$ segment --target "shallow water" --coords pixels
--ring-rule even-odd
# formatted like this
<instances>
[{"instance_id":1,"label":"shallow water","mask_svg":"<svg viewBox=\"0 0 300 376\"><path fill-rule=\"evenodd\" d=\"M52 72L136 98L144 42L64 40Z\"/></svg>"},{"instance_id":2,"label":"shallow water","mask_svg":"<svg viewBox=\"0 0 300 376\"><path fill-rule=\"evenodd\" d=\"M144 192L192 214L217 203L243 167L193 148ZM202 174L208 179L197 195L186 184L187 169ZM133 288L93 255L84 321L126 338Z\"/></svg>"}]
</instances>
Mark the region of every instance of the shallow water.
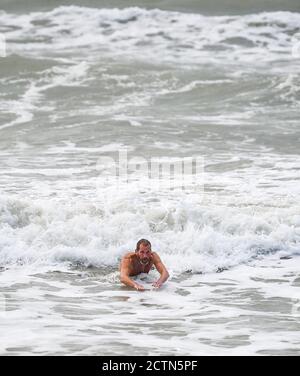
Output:
<instances>
[{"instance_id":1,"label":"shallow water","mask_svg":"<svg viewBox=\"0 0 300 376\"><path fill-rule=\"evenodd\" d=\"M3 293L6 299L6 316L2 315L1 324L1 354L23 355L28 354L51 355L57 354L98 355L181 355L216 355L221 354L236 355L300 355L300 323L299 318L300 310L299 291L300 287L299 264L300 259L280 260L274 259L236 268L219 274L196 275L186 274L172 279L159 291L155 290L138 293L120 285L117 281L117 271L100 269L47 272L18 277L16 270L5 272L0 275ZM156 276L152 275L141 277L141 281L152 280ZM11 276L14 282L7 282ZM3 284L4 273L6 277Z\"/></svg>"}]
</instances>

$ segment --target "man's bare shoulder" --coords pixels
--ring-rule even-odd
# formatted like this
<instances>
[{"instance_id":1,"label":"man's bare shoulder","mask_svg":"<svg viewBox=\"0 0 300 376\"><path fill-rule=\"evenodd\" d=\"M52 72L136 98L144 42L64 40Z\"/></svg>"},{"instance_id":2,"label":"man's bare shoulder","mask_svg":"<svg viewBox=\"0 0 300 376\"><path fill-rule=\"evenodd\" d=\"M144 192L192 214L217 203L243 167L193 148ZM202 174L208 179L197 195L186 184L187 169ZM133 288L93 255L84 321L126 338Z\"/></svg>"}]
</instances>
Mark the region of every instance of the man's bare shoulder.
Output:
<instances>
[{"instance_id":1,"label":"man's bare shoulder","mask_svg":"<svg viewBox=\"0 0 300 376\"><path fill-rule=\"evenodd\" d=\"M160 257L157 252L152 252L153 261L160 261Z\"/></svg>"},{"instance_id":2,"label":"man's bare shoulder","mask_svg":"<svg viewBox=\"0 0 300 376\"><path fill-rule=\"evenodd\" d=\"M126 253L123 257L123 260L126 261L132 261L135 257L136 256L135 252L130 252Z\"/></svg>"}]
</instances>

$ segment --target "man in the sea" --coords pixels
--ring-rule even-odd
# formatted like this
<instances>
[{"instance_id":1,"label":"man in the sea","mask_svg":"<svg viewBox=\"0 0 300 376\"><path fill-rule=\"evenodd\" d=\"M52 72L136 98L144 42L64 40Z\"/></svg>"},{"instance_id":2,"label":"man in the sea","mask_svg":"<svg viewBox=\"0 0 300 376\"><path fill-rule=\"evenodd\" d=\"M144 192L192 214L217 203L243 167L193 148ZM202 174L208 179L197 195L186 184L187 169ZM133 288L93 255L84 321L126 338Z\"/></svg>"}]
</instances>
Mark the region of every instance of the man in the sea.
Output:
<instances>
[{"instance_id":1,"label":"man in the sea","mask_svg":"<svg viewBox=\"0 0 300 376\"><path fill-rule=\"evenodd\" d=\"M135 276L142 273L149 273L153 266L154 265L157 270L160 274L160 278L152 284L156 288L160 288L165 281L169 278L169 274L166 268L162 262L159 256L156 252L152 252L151 245L149 241L145 239L141 239L137 244L135 252L131 252L126 254L123 258L121 262L120 269L120 279L122 283L130 287L132 287L140 291L144 291L146 289L141 285L132 280L130 277Z\"/></svg>"}]
</instances>

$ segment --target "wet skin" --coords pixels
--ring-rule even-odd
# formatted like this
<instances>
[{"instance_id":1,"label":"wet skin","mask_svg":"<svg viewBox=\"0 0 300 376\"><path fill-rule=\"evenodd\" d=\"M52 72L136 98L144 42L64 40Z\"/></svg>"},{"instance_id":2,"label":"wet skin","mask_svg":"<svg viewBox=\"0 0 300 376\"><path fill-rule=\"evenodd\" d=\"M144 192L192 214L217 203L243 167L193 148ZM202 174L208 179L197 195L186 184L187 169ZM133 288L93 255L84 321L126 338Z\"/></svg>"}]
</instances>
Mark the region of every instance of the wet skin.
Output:
<instances>
[{"instance_id":1,"label":"wet skin","mask_svg":"<svg viewBox=\"0 0 300 376\"><path fill-rule=\"evenodd\" d=\"M136 252L131 252L125 255L122 260L120 267L120 278L121 282L130 287L132 287L138 290L143 291L144 287L133 281L130 277L136 276L142 273L149 273L153 266L157 269L160 274L160 278L152 285L156 288L159 288L169 277L169 273L156 252L152 252L149 246L141 245L139 250Z\"/></svg>"}]
</instances>

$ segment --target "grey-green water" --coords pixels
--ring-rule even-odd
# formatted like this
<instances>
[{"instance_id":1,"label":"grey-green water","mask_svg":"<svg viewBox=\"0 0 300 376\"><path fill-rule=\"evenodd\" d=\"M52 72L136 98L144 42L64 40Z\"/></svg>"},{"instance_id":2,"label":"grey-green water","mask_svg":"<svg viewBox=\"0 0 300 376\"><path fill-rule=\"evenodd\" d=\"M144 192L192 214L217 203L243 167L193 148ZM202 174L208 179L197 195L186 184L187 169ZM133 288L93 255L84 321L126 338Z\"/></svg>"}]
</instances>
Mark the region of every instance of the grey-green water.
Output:
<instances>
[{"instance_id":1,"label":"grey-green water","mask_svg":"<svg viewBox=\"0 0 300 376\"><path fill-rule=\"evenodd\" d=\"M226 354L299 355L299 277L300 229L299 184L300 24L299 1L203 1L108 2L97 1L0 1L0 220L0 314L5 318L1 323L0 354L129 354ZM140 294L120 286L117 270L122 255L133 248L140 237L149 237L173 276L163 290ZM158 162L166 164L186 157L203 159L204 174L200 170L184 189L170 189L165 185L158 188L145 169ZM121 151L128 154L130 178L116 181L111 168L103 159L109 157L118 165Z\"/></svg>"}]
</instances>

